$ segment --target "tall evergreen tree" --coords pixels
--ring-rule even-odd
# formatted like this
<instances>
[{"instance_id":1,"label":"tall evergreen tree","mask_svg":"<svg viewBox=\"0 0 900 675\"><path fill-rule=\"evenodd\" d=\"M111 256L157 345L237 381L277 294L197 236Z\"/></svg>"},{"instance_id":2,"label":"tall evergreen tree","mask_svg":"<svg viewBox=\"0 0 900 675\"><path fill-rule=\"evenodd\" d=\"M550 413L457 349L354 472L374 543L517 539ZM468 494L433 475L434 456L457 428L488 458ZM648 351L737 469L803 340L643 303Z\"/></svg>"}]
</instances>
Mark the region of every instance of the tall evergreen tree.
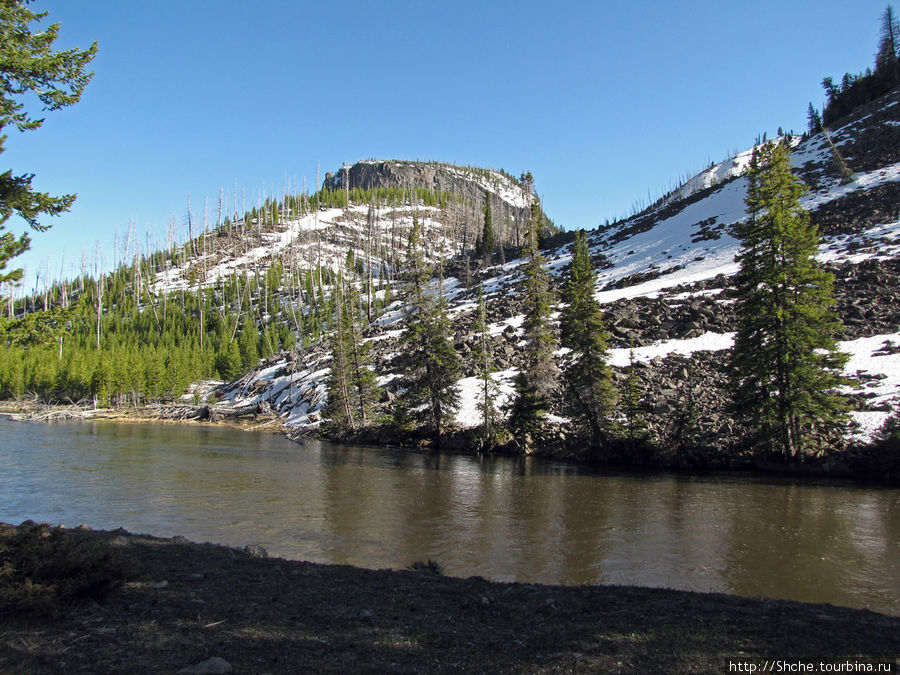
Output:
<instances>
[{"instance_id":1,"label":"tall evergreen tree","mask_svg":"<svg viewBox=\"0 0 900 675\"><path fill-rule=\"evenodd\" d=\"M48 13L33 13L22 0L4 0L0 5L0 73L0 155L7 137L2 131L11 123L21 132L38 129L45 120L31 116L32 107L26 109L22 97L32 93L40 100L44 110L56 110L78 102L92 75L85 70L97 51L97 43L85 50L72 49L54 52L53 45L58 35L60 24L52 24L44 30L32 33L31 23L40 23ZM40 215L58 215L68 210L75 200L75 195L52 196L34 190L32 184L33 174L14 175L10 169L0 174L0 282L20 280L22 269L3 272L8 262L28 249L30 240L26 233L18 237L6 231L6 223L13 214L18 215L32 230L45 231L49 226L40 222Z\"/></svg>"},{"instance_id":2,"label":"tall evergreen tree","mask_svg":"<svg viewBox=\"0 0 900 675\"><path fill-rule=\"evenodd\" d=\"M244 372L258 365L259 359L258 342L259 344L259 330L253 318L248 315L243 315L241 322L241 329L238 338L238 345L241 356L241 367Z\"/></svg>"},{"instance_id":3,"label":"tall evergreen tree","mask_svg":"<svg viewBox=\"0 0 900 675\"><path fill-rule=\"evenodd\" d=\"M647 435L646 405L643 399L644 394L637 371L638 367L634 357L633 347L629 355L629 365L626 370L626 378L622 386L620 396L620 408L624 419L622 427L625 443L631 458L635 458L637 449L646 443Z\"/></svg>"},{"instance_id":4,"label":"tall evergreen tree","mask_svg":"<svg viewBox=\"0 0 900 675\"><path fill-rule=\"evenodd\" d=\"M526 447L531 444L533 435L543 424L550 410L552 395L556 388L559 371L554 362L553 357L557 342L550 321L551 305L553 298L543 257L538 246L539 229L541 225L541 208L538 199L533 199L526 244L523 254L525 258L523 268L524 316L523 327L525 343L521 357L520 369L515 379L514 397L510 410L510 425Z\"/></svg>"},{"instance_id":5,"label":"tall evergreen tree","mask_svg":"<svg viewBox=\"0 0 900 675\"><path fill-rule=\"evenodd\" d=\"M431 431L434 440L437 444L453 413L459 406L459 396L456 384L460 369L460 358L449 338L452 332L442 293L442 278L437 279L437 289L429 288L428 279L431 273L425 263L424 247L418 221L414 218L407 251L407 276L410 286L411 320L401 338L402 369L406 388L400 399L399 413L401 420L424 426Z\"/></svg>"},{"instance_id":6,"label":"tall evergreen tree","mask_svg":"<svg viewBox=\"0 0 900 675\"><path fill-rule=\"evenodd\" d=\"M822 119L817 109L813 105L810 101L807 113L808 127L808 131L811 136L822 131Z\"/></svg>"},{"instance_id":7,"label":"tall evergreen tree","mask_svg":"<svg viewBox=\"0 0 900 675\"><path fill-rule=\"evenodd\" d=\"M344 324L343 333L347 342L349 360L350 384L353 396L353 406L363 427L373 422L373 407L379 395L375 372L369 350L369 345L363 339L363 331L366 314L363 310L353 250L349 249L346 261L346 278L341 320Z\"/></svg>"},{"instance_id":8,"label":"tall evergreen tree","mask_svg":"<svg viewBox=\"0 0 900 675\"><path fill-rule=\"evenodd\" d=\"M496 244L492 221L491 200L490 193L485 193L485 202L483 210L483 227L481 235L478 240L476 250L479 257L484 260L486 264L490 264Z\"/></svg>"},{"instance_id":9,"label":"tall evergreen tree","mask_svg":"<svg viewBox=\"0 0 900 675\"><path fill-rule=\"evenodd\" d=\"M482 451L489 451L497 444L499 435L499 422L498 415L494 402L499 393L499 387L491 376L493 365L493 357L488 333L485 302L482 287L479 285L477 315L474 329L477 335L478 343L474 353L480 382L479 391L479 406L482 418L482 423L478 433L479 442Z\"/></svg>"},{"instance_id":10,"label":"tall evergreen tree","mask_svg":"<svg viewBox=\"0 0 900 675\"><path fill-rule=\"evenodd\" d=\"M327 385L328 399L325 414L339 429L355 430L372 422L374 405L378 395L376 378L368 348L362 337L362 324L363 318L357 281L354 252L351 248L347 254L343 273L339 274L334 286L334 322L335 328L332 340L332 368Z\"/></svg>"},{"instance_id":11,"label":"tall evergreen tree","mask_svg":"<svg viewBox=\"0 0 900 675\"><path fill-rule=\"evenodd\" d=\"M562 313L560 323L562 345L572 350L575 360L567 369L564 375L567 393L566 400L568 409L588 430L591 450L596 452L600 447L616 402L616 396L611 370L607 363L608 337L599 303L594 296L595 276L584 230L575 233L571 268L563 297L567 304Z\"/></svg>"},{"instance_id":12,"label":"tall evergreen tree","mask_svg":"<svg viewBox=\"0 0 900 675\"><path fill-rule=\"evenodd\" d=\"M408 236L404 275L403 275L410 286L410 298L415 303L422 304L425 291L425 286L428 280L430 272L427 265L424 247L424 235L418 218L414 213L411 227Z\"/></svg>"},{"instance_id":13,"label":"tall evergreen tree","mask_svg":"<svg viewBox=\"0 0 900 675\"><path fill-rule=\"evenodd\" d=\"M748 170L747 219L734 228L742 246L736 259L740 267L734 281L738 324L731 360L731 380L734 410L753 429L756 446L785 458L795 458L821 449L828 434L840 428L846 421L846 402L833 390L843 382L839 372L847 357L837 349L834 335L841 325L833 309L833 276L815 262L819 236L798 200L807 188L791 173L789 149L783 144L769 143L755 150Z\"/></svg>"},{"instance_id":14,"label":"tall evergreen tree","mask_svg":"<svg viewBox=\"0 0 900 675\"><path fill-rule=\"evenodd\" d=\"M350 351L348 329L346 318L346 303L343 292L342 274L339 274L333 292L336 296L335 301L335 315L334 320L335 328L332 339L330 374L326 383L327 400L324 412L325 416L337 429L348 429L352 431L358 427L358 421L353 409L350 382Z\"/></svg>"},{"instance_id":15,"label":"tall evergreen tree","mask_svg":"<svg viewBox=\"0 0 900 675\"><path fill-rule=\"evenodd\" d=\"M230 340L226 344L221 346L215 360L215 368L221 377L226 381L230 381L238 377L242 371L242 360L237 340Z\"/></svg>"},{"instance_id":16,"label":"tall evergreen tree","mask_svg":"<svg viewBox=\"0 0 900 675\"><path fill-rule=\"evenodd\" d=\"M900 25L891 5L888 5L882 15L881 33L878 51L876 55L876 72L882 73L888 71L895 75L898 67L898 57L900 57Z\"/></svg>"}]
</instances>

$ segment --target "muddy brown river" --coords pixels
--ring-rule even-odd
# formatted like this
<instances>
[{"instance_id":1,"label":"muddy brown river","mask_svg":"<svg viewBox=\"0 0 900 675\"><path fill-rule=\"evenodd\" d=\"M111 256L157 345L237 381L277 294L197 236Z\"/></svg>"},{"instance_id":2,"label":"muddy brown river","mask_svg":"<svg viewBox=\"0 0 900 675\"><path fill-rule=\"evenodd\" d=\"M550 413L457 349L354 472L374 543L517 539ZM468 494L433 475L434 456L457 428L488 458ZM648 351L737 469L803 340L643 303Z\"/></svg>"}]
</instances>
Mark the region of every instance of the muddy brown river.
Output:
<instances>
[{"instance_id":1,"label":"muddy brown river","mask_svg":"<svg viewBox=\"0 0 900 675\"><path fill-rule=\"evenodd\" d=\"M70 526L79 524L234 545L260 544L273 556L377 568L404 567L418 560L435 559L449 575L570 585L602 583L652 586L831 603L900 615L900 489L831 481L802 481L750 475L718 474L694 476L610 472L531 458L477 458L312 442L301 446L277 436L205 427L90 423L36 424L0 419L0 521L18 523L27 518Z\"/></svg>"}]
</instances>

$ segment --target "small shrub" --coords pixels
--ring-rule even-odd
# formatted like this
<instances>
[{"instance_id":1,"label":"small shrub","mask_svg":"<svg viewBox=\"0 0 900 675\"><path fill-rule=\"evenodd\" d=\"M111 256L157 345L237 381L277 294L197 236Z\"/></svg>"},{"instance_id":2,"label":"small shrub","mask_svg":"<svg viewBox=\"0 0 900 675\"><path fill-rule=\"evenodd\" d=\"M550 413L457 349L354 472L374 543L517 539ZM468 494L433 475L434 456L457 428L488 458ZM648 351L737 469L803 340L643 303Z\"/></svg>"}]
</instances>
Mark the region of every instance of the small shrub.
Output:
<instances>
[{"instance_id":1,"label":"small shrub","mask_svg":"<svg viewBox=\"0 0 900 675\"><path fill-rule=\"evenodd\" d=\"M443 575L443 570L440 564L433 560L429 559L427 562L419 561L412 563L409 567L410 571L422 572L437 575Z\"/></svg>"},{"instance_id":2,"label":"small shrub","mask_svg":"<svg viewBox=\"0 0 900 675\"><path fill-rule=\"evenodd\" d=\"M876 438L886 447L892 448L896 450L900 445L900 403L897 403L895 411L891 416L887 418L882 426L879 430Z\"/></svg>"},{"instance_id":3,"label":"small shrub","mask_svg":"<svg viewBox=\"0 0 900 675\"><path fill-rule=\"evenodd\" d=\"M130 577L132 571L131 566L106 544L87 537L77 537L64 530L27 522L18 527L7 525L0 526L0 616L13 613L57 617L63 610L81 600L101 600Z\"/></svg>"}]
</instances>

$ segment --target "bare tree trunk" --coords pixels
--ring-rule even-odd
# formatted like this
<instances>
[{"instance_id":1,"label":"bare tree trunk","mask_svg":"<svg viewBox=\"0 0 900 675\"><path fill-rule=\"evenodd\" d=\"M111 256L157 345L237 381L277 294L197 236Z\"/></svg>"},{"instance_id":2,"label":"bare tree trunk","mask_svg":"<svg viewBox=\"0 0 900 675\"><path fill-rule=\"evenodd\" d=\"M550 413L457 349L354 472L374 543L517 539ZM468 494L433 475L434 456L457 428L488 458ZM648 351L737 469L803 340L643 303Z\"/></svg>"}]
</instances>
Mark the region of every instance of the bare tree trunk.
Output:
<instances>
[{"instance_id":1,"label":"bare tree trunk","mask_svg":"<svg viewBox=\"0 0 900 675\"><path fill-rule=\"evenodd\" d=\"M192 221L192 215L191 198L189 194L188 199L187 219L188 231L188 241L190 248L190 255L192 259L196 254L194 247L194 243Z\"/></svg>"},{"instance_id":2,"label":"bare tree trunk","mask_svg":"<svg viewBox=\"0 0 900 675\"><path fill-rule=\"evenodd\" d=\"M97 292L97 306L96 329L96 343L98 351L100 350L101 342L101 321L102 301L104 281L104 275L102 274L98 277Z\"/></svg>"},{"instance_id":3,"label":"bare tree trunk","mask_svg":"<svg viewBox=\"0 0 900 675\"><path fill-rule=\"evenodd\" d=\"M205 201L203 213L203 226L202 237L203 241L202 248L202 276L199 283L205 283L207 272L208 234L208 195Z\"/></svg>"}]
</instances>

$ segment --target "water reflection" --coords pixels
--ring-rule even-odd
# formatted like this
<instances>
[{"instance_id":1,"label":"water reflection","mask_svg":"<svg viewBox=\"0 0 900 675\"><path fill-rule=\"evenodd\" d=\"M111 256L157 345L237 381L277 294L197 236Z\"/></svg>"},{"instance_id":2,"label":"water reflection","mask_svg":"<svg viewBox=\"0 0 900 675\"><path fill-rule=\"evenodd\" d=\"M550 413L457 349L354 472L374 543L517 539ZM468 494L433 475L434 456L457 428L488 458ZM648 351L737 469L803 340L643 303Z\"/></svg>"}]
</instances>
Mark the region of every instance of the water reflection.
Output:
<instances>
[{"instance_id":1,"label":"water reflection","mask_svg":"<svg viewBox=\"0 0 900 675\"><path fill-rule=\"evenodd\" d=\"M0 520L16 522L29 518L75 525L79 523L238 545L261 543L272 555L373 567L403 567L416 560L438 559L449 574L528 582L637 584L835 603L899 614L900 490L726 476L694 477L603 473L533 458L469 458L312 443L301 447L278 437L213 428L95 424L32 425L0 419Z\"/></svg>"}]
</instances>

